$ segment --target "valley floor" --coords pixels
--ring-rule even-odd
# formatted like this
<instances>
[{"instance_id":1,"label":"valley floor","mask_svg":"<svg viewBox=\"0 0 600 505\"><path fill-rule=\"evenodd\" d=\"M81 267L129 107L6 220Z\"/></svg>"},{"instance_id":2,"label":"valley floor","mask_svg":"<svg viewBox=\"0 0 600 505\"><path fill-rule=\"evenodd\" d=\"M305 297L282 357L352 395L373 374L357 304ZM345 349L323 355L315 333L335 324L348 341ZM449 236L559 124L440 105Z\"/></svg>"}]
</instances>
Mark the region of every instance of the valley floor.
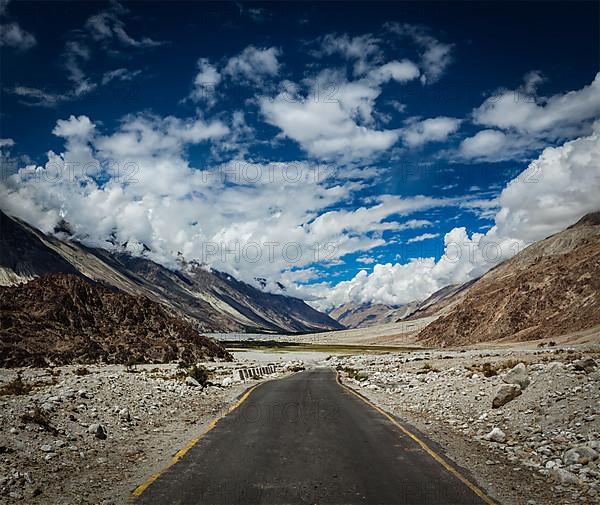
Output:
<instances>
[{"instance_id":1,"label":"valley floor","mask_svg":"<svg viewBox=\"0 0 600 505\"><path fill-rule=\"evenodd\" d=\"M246 350L235 353L236 363L209 363L215 385L203 389L183 382L176 365L142 366L128 373L123 366L88 366L88 374L73 366L22 370L23 381L35 387L25 395L0 395L0 501L12 504L125 504L134 488L168 465L176 451L204 431L208 423L225 412L254 381L230 384L233 367L301 359L311 365L337 367L342 381L437 444L436 449L466 470L498 503L525 505L576 504L598 503L600 492L600 345L559 345L543 348L514 346L447 350L416 350L401 352L311 353L303 347L300 352ZM506 373L519 362L526 364L526 385L521 394L499 408L492 408L492 400L503 386ZM0 388L14 380L18 371L1 369ZM269 378L288 374L280 371Z\"/></svg>"},{"instance_id":2,"label":"valley floor","mask_svg":"<svg viewBox=\"0 0 600 505\"><path fill-rule=\"evenodd\" d=\"M328 361L338 368L344 381L383 409L411 425L437 443L449 458L470 471L478 483L503 504L526 505L574 504L599 503L600 496L600 347L524 350L515 348L453 351L424 351L401 355L393 354L334 357ZM529 385L515 398L499 408L492 408L492 402L498 390L504 384L503 377L518 361L526 364ZM596 367L589 360L586 371L579 368L584 359L595 360Z\"/></svg>"},{"instance_id":3,"label":"valley floor","mask_svg":"<svg viewBox=\"0 0 600 505\"><path fill-rule=\"evenodd\" d=\"M234 367L241 363L206 363L216 386L201 387L185 383L176 365L145 365L128 372L123 366L69 366L44 369L20 369L24 383L35 386L28 394L0 396L0 503L51 504L126 504L133 490L155 472L167 466L175 453L203 431L211 420L223 413L256 379L244 383L230 383ZM0 368L0 389L15 379L18 370ZM278 373L268 377L283 375ZM243 366L253 365L247 362Z\"/></svg>"}]
</instances>

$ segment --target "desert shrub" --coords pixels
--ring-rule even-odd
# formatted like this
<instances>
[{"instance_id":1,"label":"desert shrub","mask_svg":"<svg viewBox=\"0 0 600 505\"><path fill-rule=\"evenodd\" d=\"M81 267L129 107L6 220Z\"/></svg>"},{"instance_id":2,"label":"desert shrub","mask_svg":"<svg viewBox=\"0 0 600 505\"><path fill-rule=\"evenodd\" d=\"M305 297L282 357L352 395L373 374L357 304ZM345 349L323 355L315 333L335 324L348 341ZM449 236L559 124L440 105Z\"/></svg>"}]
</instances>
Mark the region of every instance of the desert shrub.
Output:
<instances>
[{"instance_id":1,"label":"desert shrub","mask_svg":"<svg viewBox=\"0 0 600 505\"><path fill-rule=\"evenodd\" d=\"M46 412L45 412L37 406L36 406L32 412L23 414L21 417L21 422L26 423L35 424L43 428L44 430L54 434L58 434L58 431L50 424L50 420Z\"/></svg>"},{"instance_id":2,"label":"desert shrub","mask_svg":"<svg viewBox=\"0 0 600 505\"><path fill-rule=\"evenodd\" d=\"M83 376L88 375L91 373L87 368L83 367L76 368L78 369L73 370L73 374L77 375L78 376Z\"/></svg>"},{"instance_id":3,"label":"desert shrub","mask_svg":"<svg viewBox=\"0 0 600 505\"><path fill-rule=\"evenodd\" d=\"M486 362L482 364L473 364L467 368L471 371L481 373L485 377L489 378L497 375L497 368L490 363Z\"/></svg>"},{"instance_id":4,"label":"desert shrub","mask_svg":"<svg viewBox=\"0 0 600 505\"><path fill-rule=\"evenodd\" d=\"M16 378L3 385L0 389L0 396L17 395L26 395L30 393L33 387L30 383L25 382L19 373Z\"/></svg>"},{"instance_id":5,"label":"desert shrub","mask_svg":"<svg viewBox=\"0 0 600 505\"><path fill-rule=\"evenodd\" d=\"M342 371L346 373L350 379L356 379L356 374L357 376L358 371L350 367L346 367L341 365L337 365L336 369L339 371Z\"/></svg>"},{"instance_id":6,"label":"desert shrub","mask_svg":"<svg viewBox=\"0 0 600 505\"><path fill-rule=\"evenodd\" d=\"M431 364L427 362L425 363L424 363L421 369L416 372L417 374L421 374L433 372L439 372L439 370L431 365Z\"/></svg>"},{"instance_id":7,"label":"desert shrub","mask_svg":"<svg viewBox=\"0 0 600 505\"><path fill-rule=\"evenodd\" d=\"M136 367L139 363L139 360L134 356L130 356L125 363L125 371L129 373L136 373L137 371Z\"/></svg>"},{"instance_id":8,"label":"desert shrub","mask_svg":"<svg viewBox=\"0 0 600 505\"><path fill-rule=\"evenodd\" d=\"M194 365L187 369L187 374L191 377L197 381L204 387L209 381L210 375L208 370L204 366L200 365Z\"/></svg>"}]
</instances>

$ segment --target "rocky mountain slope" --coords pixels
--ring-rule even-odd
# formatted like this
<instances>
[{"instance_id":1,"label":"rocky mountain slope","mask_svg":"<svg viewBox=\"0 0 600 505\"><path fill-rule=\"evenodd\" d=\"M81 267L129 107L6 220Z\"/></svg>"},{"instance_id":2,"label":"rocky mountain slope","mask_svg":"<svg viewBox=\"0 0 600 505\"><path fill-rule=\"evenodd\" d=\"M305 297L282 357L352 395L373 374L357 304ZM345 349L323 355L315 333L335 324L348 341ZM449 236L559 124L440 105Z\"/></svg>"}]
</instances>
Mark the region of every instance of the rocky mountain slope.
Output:
<instances>
[{"instance_id":1,"label":"rocky mountain slope","mask_svg":"<svg viewBox=\"0 0 600 505\"><path fill-rule=\"evenodd\" d=\"M553 337L594 327L600 325L600 211L586 216L574 225L561 232L528 247L514 257L496 267L446 301L442 308L433 306L441 315L418 334L418 340L428 345L443 346L470 344L491 341L522 341Z\"/></svg>"},{"instance_id":2,"label":"rocky mountain slope","mask_svg":"<svg viewBox=\"0 0 600 505\"><path fill-rule=\"evenodd\" d=\"M298 299L282 295L267 293L220 272L209 270L196 263L186 264L179 270L171 270L145 257L134 257L128 254L87 247L75 241L63 240L51 235L47 235L19 220L0 213L2 232L0 236L0 284L8 285L28 280L41 274L54 272L73 273L118 289L134 296L145 296L162 304L172 311L187 318L202 331L302 332L343 328L341 324Z\"/></svg>"},{"instance_id":3,"label":"rocky mountain slope","mask_svg":"<svg viewBox=\"0 0 600 505\"><path fill-rule=\"evenodd\" d=\"M413 313L417 307L417 303L413 303L401 306L394 306L382 304L358 304L350 302L335 308L328 314L347 328L361 328L384 324L394 323L407 317Z\"/></svg>"},{"instance_id":4,"label":"rocky mountain slope","mask_svg":"<svg viewBox=\"0 0 600 505\"><path fill-rule=\"evenodd\" d=\"M54 364L89 363L101 362L108 363L162 363L178 360L194 363L212 357L227 359L232 358L221 345L200 334L186 321L172 316L159 304L143 296L134 296L106 287L72 274L46 274L24 284L0 287L0 309L2 313L2 324L0 328L0 367Z\"/></svg>"}]
</instances>

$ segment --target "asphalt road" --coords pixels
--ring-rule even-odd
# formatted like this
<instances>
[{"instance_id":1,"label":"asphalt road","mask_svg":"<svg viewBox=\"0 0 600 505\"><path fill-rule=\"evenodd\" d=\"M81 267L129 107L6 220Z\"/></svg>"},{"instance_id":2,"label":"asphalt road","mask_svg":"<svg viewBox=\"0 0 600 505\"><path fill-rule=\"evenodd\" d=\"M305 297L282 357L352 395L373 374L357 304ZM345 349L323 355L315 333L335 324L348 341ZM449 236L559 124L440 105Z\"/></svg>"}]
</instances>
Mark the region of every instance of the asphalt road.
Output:
<instances>
[{"instance_id":1,"label":"asphalt road","mask_svg":"<svg viewBox=\"0 0 600 505\"><path fill-rule=\"evenodd\" d=\"M486 502L454 474L437 461L413 439L403 432L389 419L337 383L335 373L328 369L317 369L296 374L288 378L265 383L256 388L238 408L223 418L174 465L170 467L141 494L136 503L152 505L203 504L365 504L422 505L481 504Z\"/></svg>"}]
</instances>

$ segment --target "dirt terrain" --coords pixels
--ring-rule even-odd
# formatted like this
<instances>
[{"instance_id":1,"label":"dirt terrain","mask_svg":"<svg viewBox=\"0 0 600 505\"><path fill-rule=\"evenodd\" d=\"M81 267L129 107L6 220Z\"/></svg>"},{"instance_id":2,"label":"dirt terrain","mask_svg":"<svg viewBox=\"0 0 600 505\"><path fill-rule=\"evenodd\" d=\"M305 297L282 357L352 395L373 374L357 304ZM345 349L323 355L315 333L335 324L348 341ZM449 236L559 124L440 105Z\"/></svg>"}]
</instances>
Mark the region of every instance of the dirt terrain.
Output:
<instances>
[{"instance_id":1,"label":"dirt terrain","mask_svg":"<svg viewBox=\"0 0 600 505\"><path fill-rule=\"evenodd\" d=\"M167 312L164 307L144 296L133 296L101 285L73 274L48 274L16 286L0 286L0 308L2 312L2 324L0 331L1 366L10 367L32 365L86 363L100 362L109 363L165 363L178 360L194 362L209 358L227 360L232 358L220 344L200 334L188 321Z\"/></svg>"}]
</instances>

